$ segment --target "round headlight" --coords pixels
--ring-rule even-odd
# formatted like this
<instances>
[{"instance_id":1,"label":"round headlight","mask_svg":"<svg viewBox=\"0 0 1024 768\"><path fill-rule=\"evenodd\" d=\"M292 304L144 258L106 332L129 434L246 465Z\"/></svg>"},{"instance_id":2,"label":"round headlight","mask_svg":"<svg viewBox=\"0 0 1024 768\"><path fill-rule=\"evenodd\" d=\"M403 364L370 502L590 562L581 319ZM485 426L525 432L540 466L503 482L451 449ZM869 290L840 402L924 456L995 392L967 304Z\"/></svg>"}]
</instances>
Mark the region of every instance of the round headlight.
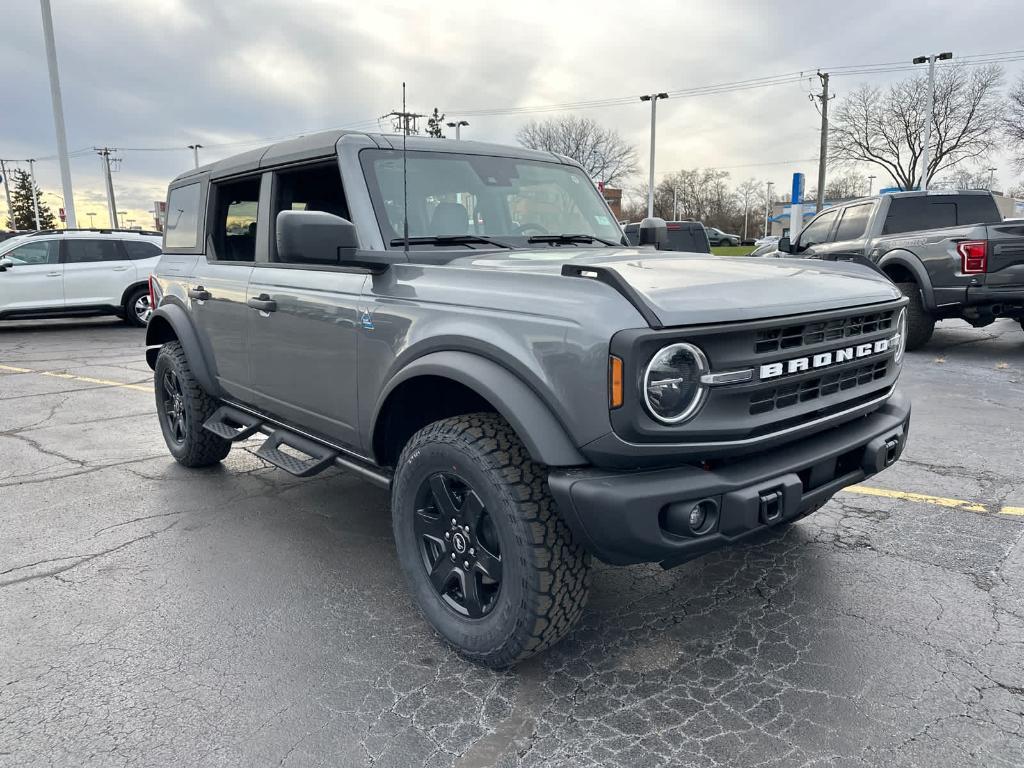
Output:
<instances>
[{"instance_id":1,"label":"round headlight","mask_svg":"<svg viewBox=\"0 0 1024 768\"><path fill-rule=\"evenodd\" d=\"M701 381L701 377L709 371L707 358L698 347L687 343L678 343L663 348L652 359L645 370L642 390L645 404L650 414L661 423L678 424L694 416L703 403L706 393L706 387Z\"/></svg>"},{"instance_id":2,"label":"round headlight","mask_svg":"<svg viewBox=\"0 0 1024 768\"><path fill-rule=\"evenodd\" d=\"M896 323L896 334L894 338L895 348L894 359L897 364L901 361L905 348L907 332L907 316L906 309L904 306L901 310Z\"/></svg>"}]
</instances>

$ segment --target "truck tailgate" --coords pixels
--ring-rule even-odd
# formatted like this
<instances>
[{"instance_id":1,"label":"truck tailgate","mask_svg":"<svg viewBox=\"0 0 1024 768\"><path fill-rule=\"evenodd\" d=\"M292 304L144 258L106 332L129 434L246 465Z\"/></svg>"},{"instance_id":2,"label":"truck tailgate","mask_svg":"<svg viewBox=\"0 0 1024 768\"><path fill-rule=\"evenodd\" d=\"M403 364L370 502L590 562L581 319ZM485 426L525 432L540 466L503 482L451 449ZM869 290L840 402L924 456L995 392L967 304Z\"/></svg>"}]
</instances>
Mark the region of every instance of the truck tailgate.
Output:
<instances>
[{"instance_id":1,"label":"truck tailgate","mask_svg":"<svg viewBox=\"0 0 1024 768\"><path fill-rule=\"evenodd\" d=\"M989 250L988 267L985 285L991 288L1024 287L1024 224L1006 224L1004 225L989 225Z\"/></svg>"}]
</instances>

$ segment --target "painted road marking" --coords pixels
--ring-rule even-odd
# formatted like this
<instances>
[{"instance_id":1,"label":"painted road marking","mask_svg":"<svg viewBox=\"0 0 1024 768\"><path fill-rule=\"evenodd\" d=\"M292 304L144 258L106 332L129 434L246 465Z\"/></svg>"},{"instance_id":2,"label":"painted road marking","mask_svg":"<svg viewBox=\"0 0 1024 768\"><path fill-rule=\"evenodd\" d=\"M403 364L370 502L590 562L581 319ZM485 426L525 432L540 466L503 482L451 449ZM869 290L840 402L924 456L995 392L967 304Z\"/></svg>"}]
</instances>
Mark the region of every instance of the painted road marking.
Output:
<instances>
[{"instance_id":1,"label":"painted road marking","mask_svg":"<svg viewBox=\"0 0 1024 768\"><path fill-rule=\"evenodd\" d=\"M145 386L137 384L125 383L85 376L81 376L55 371L42 371L0 364L0 370L16 373L31 373L39 375L94 384L109 387L123 388L142 392L153 393L153 386Z\"/></svg>"},{"instance_id":2,"label":"painted road marking","mask_svg":"<svg viewBox=\"0 0 1024 768\"><path fill-rule=\"evenodd\" d=\"M842 490L850 493L921 502L951 508L959 508L968 511L983 513L990 513L991 509L981 504L965 500L934 496L925 494L892 490L859 485L853 485ZM999 514L1019 516L1024 516L1024 507L1005 506L1000 509Z\"/></svg>"},{"instance_id":3,"label":"painted road marking","mask_svg":"<svg viewBox=\"0 0 1024 768\"><path fill-rule=\"evenodd\" d=\"M991 511L985 506L975 502L916 493L892 490L859 485L855 485L842 489L846 492L857 494L920 502L951 508L958 508L973 512L986 513ZM150 393L153 391L152 387L70 374L53 371L42 371L0 364L0 370L16 373L32 373L40 375ZM999 514L1024 517L1024 507L1016 506L1003 506Z\"/></svg>"}]
</instances>

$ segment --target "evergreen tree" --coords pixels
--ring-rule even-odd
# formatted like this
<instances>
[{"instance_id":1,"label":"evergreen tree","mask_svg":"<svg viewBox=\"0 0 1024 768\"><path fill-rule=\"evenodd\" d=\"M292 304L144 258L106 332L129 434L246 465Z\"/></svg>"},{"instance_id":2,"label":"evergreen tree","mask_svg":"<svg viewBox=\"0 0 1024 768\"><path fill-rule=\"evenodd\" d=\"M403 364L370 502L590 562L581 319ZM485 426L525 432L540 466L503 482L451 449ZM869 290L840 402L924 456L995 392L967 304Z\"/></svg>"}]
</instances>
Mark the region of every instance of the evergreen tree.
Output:
<instances>
[{"instance_id":1,"label":"evergreen tree","mask_svg":"<svg viewBox=\"0 0 1024 768\"><path fill-rule=\"evenodd\" d=\"M11 197L13 220L9 217L7 221L7 229L20 230L32 230L36 229L32 190L32 181L29 173L23 170L14 170L12 174L13 185ZM37 186L35 191L38 201L40 229L51 229L56 228L56 218L50 209L42 200L42 193Z\"/></svg>"},{"instance_id":2,"label":"evergreen tree","mask_svg":"<svg viewBox=\"0 0 1024 768\"><path fill-rule=\"evenodd\" d=\"M445 138L442 128L444 124L445 114L440 112L436 106L432 114L428 117L427 126L427 135L434 138Z\"/></svg>"}]
</instances>

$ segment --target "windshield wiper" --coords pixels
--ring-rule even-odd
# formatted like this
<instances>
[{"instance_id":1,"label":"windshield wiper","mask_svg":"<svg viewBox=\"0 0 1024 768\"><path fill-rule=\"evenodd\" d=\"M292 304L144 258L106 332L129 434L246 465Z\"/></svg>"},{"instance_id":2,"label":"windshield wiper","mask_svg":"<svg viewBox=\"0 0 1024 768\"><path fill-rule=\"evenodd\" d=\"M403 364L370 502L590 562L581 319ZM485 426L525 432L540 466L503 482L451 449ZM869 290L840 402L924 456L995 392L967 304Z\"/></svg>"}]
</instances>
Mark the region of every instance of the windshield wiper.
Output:
<instances>
[{"instance_id":1,"label":"windshield wiper","mask_svg":"<svg viewBox=\"0 0 1024 768\"><path fill-rule=\"evenodd\" d=\"M614 247L621 247L622 243L609 240L592 235L586 234L546 234L531 236L527 239L529 243L541 243L543 242L557 244L585 243L598 242Z\"/></svg>"},{"instance_id":2,"label":"windshield wiper","mask_svg":"<svg viewBox=\"0 0 1024 768\"><path fill-rule=\"evenodd\" d=\"M411 245L425 244L446 245L468 245L474 243L485 243L512 250L513 246L498 240L485 236L470 234L463 235L442 235L410 237L407 242ZM390 247L401 246L406 242L404 238L395 238L390 241Z\"/></svg>"}]
</instances>

